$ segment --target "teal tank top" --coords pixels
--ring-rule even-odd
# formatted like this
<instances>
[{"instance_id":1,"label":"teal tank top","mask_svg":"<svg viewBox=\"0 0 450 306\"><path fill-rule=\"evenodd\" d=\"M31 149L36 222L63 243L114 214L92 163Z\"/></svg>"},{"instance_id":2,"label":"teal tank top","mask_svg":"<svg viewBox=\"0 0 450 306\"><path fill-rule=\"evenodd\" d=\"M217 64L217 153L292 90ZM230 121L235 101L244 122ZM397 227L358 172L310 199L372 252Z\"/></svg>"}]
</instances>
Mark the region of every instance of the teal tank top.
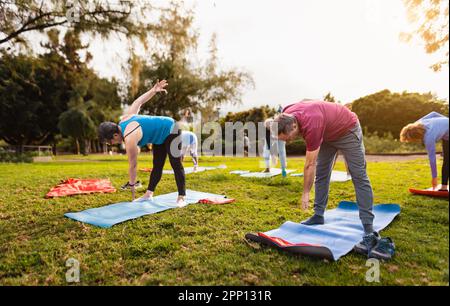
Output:
<instances>
[{"instance_id":1,"label":"teal tank top","mask_svg":"<svg viewBox=\"0 0 450 306\"><path fill-rule=\"evenodd\" d=\"M129 123L134 121L138 122L142 129L143 135L141 139L138 144L138 146L143 147L149 144L153 144L158 145L162 144L171 133L175 124L175 120L169 117L159 116L134 115L129 119L119 124L123 134L125 130Z\"/></svg>"}]
</instances>

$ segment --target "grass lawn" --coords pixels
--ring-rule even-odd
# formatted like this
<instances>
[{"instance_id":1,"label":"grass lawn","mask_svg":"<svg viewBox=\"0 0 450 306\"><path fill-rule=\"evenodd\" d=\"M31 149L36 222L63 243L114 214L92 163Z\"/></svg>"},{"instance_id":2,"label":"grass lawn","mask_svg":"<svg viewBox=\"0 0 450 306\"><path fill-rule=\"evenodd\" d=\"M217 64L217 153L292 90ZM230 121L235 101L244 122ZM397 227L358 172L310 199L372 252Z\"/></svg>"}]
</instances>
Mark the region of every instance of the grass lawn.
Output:
<instances>
[{"instance_id":1,"label":"grass lawn","mask_svg":"<svg viewBox=\"0 0 450 306\"><path fill-rule=\"evenodd\" d=\"M127 181L127 163L124 156L83 158L71 156L83 160L66 162L59 159L49 163L21 164L0 164L0 285L65 285L66 259L73 258L79 260L81 267L81 285L371 285L365 281L366 259L359 255L351 253L336 262L332 262L290 255L270 248L253 249L243 239L246 232L265 231L278 227L287 220L298 222L311 215L313 211L301 211L299 205L303 178L248 179L228 174L232 170L242 169L260 171L260 160L253 158L202 158L201 165L213 166L226 164L228 169L187 175L187 188L196 190L224 194L237 199L237 203L223 206L192 205L181 209L174 209L120 224L106 230L66 219L63 214L130 200L130 192L119 191L112 194L95 194L53 199L43 199L49 189L64 178L110 178L116 188ZM392 163L369 163L368 169L375 193L375 203L401 203L402 213L381 235L393 237L397 247L397 254L391 262L381 264L380 285L449 285L449 201L409 195L408 186L427 187L430 183L428 161L423 159L410 162ZM342 200L354 200L354 190L351 182L343 183L332 183L328 208L334 208ZM164 175L157 189L157 194L173 192L176 188L173 175ZM303 159L289 159L289 168L302 169ZM151 160L148 154L141 157L139 167L151 167ZM139 173L139 179L148 184L148 174ZM338 163L337 169L344 169L342 163ZM188 158L185 166L192 166Z\"/></svg>"}]
</instances>

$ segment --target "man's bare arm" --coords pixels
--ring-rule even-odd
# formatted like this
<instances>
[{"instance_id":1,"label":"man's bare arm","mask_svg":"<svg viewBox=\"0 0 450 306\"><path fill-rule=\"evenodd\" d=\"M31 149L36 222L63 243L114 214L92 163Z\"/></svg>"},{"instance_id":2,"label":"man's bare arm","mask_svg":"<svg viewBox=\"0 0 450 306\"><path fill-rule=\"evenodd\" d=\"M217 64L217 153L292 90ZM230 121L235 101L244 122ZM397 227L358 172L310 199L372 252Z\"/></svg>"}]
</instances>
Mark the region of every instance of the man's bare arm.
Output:
<instances>
[{"instance_id":1,"label":"man's bare arm","mask_svg":"<svg viewBox=\"0 0 450 306\"><path fill-rule=\"evenodd\" d=\"M304 169L304 193L309 193L311 190L315 179L316 165L318 155L320 148L314 151L307 151L306 154L306 159Z\"/></svg>"}]
</instances>

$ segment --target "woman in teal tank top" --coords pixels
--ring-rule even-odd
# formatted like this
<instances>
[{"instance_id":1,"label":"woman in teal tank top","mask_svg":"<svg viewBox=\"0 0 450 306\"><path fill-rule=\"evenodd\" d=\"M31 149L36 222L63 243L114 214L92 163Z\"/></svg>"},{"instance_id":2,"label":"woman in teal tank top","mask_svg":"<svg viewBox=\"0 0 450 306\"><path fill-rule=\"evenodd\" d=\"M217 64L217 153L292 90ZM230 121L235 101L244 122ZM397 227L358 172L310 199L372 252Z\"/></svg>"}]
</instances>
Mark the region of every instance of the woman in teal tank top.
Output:
<instances>
[{"instance_id":1,"label":"woman in teal tank top","mask_svg":"<svg viewBox=\"0 0 450 306\"><path fill-rule=\"evenodd\" d=\"M174 172L179 195L177 201L177 205L181 207L186 205L185 198L186 193L185 180L185 174L181 159L181 130L172 118L161 116L152 116L138 115L141 106L152 98L158 92L167 92L165 87L169 84L164 80L155 85L152 89L136 99L124 115L119 124L109 122L105 122L100 125L98 131L100 140L112 144L118 144L125 142L126 149L129 163L129 180L128 184L132 193L132 199L135 200L135 188L137 173L137 164L138 146L141 147L151 144L153 145L153 166L147 191L139 200L152 200L154 191L161 178L165 162L168 155L171 166Z\"/></svg>"}]
</instances>

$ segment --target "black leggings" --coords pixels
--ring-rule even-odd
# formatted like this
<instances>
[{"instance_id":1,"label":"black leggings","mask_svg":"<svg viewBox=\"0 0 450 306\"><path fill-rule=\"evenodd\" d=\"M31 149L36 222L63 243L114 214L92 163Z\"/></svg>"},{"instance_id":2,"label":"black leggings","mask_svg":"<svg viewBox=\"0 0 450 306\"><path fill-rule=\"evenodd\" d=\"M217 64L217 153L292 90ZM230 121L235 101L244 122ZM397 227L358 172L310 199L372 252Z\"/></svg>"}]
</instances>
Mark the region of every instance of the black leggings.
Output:
<instances>
[{"instance_id":1,"label":"black leggings","mask_svg":"<svg viewBox=\"0 0 450 306\"><path fill-rule=\"evenodd\" d=\"M443 140L442 144L443 150L444 160L442 168L442 185L448 185L449 177L449 141Z\"/></svg>"},{"instance_id":2,"label":"black leggings","mask_svg":"<svg viewBox=\"0 0 450 306\"><path fill-rule=\"evenodd\" d=\"M167 155L169 155L169 160L174 173L179 195L184 196L186 195L185 176L184 168L182 164L181 157L181 130L176 124L173 131L166 139L163 144L157 145L153 145L153 168L150 177L149 185L148 186L148 190L154 192L161 178ZM171 146L172 142L177 139L179 143L178 147L172 148L176 151L171 151Z\"/></svg>"}]
</instances>

